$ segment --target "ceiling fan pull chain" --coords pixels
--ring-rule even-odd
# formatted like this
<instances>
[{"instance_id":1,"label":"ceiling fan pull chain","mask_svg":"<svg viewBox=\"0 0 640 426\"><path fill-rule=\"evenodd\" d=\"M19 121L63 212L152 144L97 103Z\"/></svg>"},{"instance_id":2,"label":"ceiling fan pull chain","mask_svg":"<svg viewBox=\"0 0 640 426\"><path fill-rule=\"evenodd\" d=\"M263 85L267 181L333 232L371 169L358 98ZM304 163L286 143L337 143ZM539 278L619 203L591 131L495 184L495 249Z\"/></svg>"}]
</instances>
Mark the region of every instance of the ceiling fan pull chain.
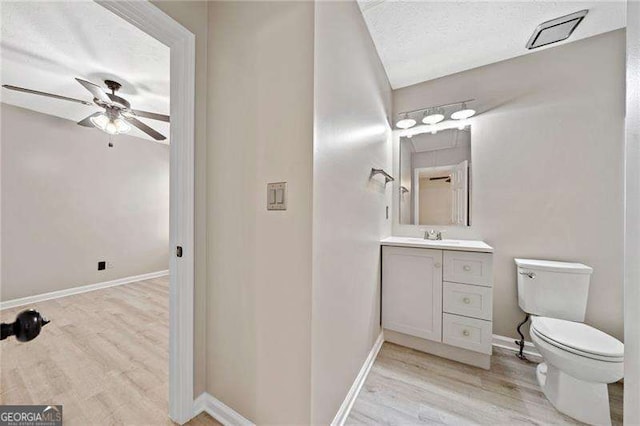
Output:
<instances>
[{"instance_id":1,"label":"ceiling fan pull chain","mask_svg":"<svg viewBox=\"0 0 640 426\"><path fill-rule=\"evenodd\" d=\"M111 135L107 136L109 137L108 147L114 147L113 140L113 136Z\"/></svg>"}]
</instances>

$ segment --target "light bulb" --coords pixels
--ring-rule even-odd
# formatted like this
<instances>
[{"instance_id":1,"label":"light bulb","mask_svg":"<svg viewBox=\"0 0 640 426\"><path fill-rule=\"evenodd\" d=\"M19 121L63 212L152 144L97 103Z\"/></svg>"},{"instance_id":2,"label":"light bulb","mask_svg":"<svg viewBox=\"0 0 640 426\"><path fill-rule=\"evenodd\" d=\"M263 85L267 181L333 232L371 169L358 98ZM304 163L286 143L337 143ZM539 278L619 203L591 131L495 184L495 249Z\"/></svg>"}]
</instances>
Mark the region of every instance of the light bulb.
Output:
<instances>
[{"instance_id":1,"label":"light bulb","mask_svg":"<svg viewBox=\"0 0 640 426\"><path fill-rule=\"evenodd\" d=\"M396 123L396 127L402 129L407 129L412 127L416 124L416 120L412 118L409 117L408 114L404 114L404 117Z\"/></svg>"},{"instance_id":2,"label":"light bulb","mask_svg":"<svg viewBox=\"0 0 640 426\"><path fill-rule=\"evenodd\" d=\"M117 118L114 122L115 125L117 130L117 133L126 133L130 131L131 127L126 121L121 118Z\"/></svg>"},{"instance_id":3,"label":"light bulb","mask_svg":"<svg viewBox=\"0 0 640 426\"><path fill-rule=\"evenodd\" d=\"M445 117L442 110L438 109L431 109L433 110L428 110L425 114L422 120L423 124L433 125L438 123L442 121Z\"/></svg>"},{"instance_id":4,"label":"light bulb","mask_svg":"<svg viewBox=\"0 0 640 426\"><path fill-rule=\"evenodd\" d=\"M460 110L459 110L455 112L451 115L451 118L455 120L462 120L467 119L475 115L476 111L472 109L467 108L466 104L464 103L463 103Z\"/></svg>"},{"instance_id":5,"label":"light bulb","mask_svg":"<svg viewBox=\"0 0 640 426\"><path fill-rule=\"evenodd\" d=\"M105 126L104 131L109 134L112 135L119 133L117 127L113 121L109 121Z\"/></svg>"}]
</instances>

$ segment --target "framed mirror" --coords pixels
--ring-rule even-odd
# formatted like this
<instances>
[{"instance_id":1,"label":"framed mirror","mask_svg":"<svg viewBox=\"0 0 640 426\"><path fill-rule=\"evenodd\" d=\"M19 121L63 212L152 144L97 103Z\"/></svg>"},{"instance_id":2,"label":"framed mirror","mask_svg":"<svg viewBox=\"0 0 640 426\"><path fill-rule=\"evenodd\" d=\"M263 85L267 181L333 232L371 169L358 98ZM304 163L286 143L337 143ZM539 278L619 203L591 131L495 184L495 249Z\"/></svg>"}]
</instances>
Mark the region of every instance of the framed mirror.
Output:
<instances>
[{"instance_id":1,"label":"framed mirror","mask_svg":"<svg viewBox=\"0 0 640 426\"><path fill-rule=\"evenodd\" d=\"M471 192L471 126L461 129L448 129L433 133L424 133L408 137L400 137L399 172L400 177L399 212L399 223L406 225L469 226L471 222L470 196Z\"/></svg>"}]
</instances>

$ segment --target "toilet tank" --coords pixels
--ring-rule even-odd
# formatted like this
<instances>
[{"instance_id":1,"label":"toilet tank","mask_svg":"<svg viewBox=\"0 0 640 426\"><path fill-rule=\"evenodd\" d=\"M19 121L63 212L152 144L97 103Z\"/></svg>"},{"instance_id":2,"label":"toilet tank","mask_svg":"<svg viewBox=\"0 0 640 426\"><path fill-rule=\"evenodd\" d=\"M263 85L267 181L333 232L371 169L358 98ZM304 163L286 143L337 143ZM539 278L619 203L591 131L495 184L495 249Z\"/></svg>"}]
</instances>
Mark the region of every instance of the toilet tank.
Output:
<instances>
[{"instance_id":1,"label":"toilet tank","mask_svg":"<svg viewBox=\"0 0 640 426\"><path fill-rule=\"evenodd\" d=\"M514 259L517 266L518 299L520 308L527 313L535 315L580 322L584 321L587 303L590 280L592 268L583 264L530 259Z\"/></svg>"}]
</instances>

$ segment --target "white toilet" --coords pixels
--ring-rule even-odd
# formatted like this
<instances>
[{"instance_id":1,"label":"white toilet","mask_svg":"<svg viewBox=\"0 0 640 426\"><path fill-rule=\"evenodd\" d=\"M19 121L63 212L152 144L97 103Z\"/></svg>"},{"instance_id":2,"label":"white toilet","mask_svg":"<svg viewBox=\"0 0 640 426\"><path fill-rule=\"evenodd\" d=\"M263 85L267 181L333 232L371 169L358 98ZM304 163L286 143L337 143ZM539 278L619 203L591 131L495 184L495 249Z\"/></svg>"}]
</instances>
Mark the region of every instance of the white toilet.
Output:
<instances>
[{"instance_id":1,"label":"white toilet","mask_svg":"<svg viewBox=\"0 0 640 426\"><path fill-rule=\"evenodd\" d=\"M585 317L590 279L592 268L583 264L527 259L515 259L518 273L518 298L521 309L532 315L530 331L531 339L545 361L537 366L537 379L545 395L558 410L571 417L592 425L611 425L607 384L620 380L623 376L624 345L619 340L583 323Z\"/></svg>"}]
</instances>

